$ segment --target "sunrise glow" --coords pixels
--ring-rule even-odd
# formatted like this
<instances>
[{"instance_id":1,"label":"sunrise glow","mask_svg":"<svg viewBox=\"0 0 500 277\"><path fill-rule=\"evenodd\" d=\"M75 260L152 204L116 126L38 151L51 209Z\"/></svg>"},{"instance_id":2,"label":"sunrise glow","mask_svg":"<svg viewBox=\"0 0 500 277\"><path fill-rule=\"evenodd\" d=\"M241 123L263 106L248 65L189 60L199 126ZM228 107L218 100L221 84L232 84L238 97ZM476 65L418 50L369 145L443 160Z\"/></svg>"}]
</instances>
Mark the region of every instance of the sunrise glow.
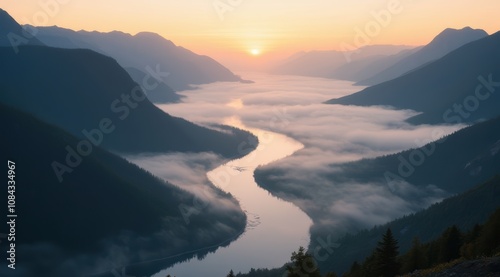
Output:
<instances>
[{"instance_id":1,"label":"sunrise glow","mask_svg":"<svg viewBox=\"0 0 500 277\"><path fill-rule=\"evenodd\" d=\"M249 52L254 56L257 56L261 54L261 51L258 49L253 49Z\"/></svg>"},{"instance_id":2,"label":"sunrise glow","mask_svg":"<svg viewBox=\"0 0 500 277\"><path fill-rule=\"evenodd\" d=\"M207 55L214 58L231 69L240 67L248 62L247 58L259 56L260 60L280 59L300 51L323 50L340 50L342 43L355 44L357 31L373 28L365 37L368 44L391 44L424 45L445 28L464 28L465 24L475 28L481 28L490 33L497 31L498 24L494 19L500 6L500 1L486 1L479 5L472 5L466 1L415 1L401 0L393 1L381 0L367 1L362 5L356 2L322 0L311 2L299 0L279 1L232 1L222 10L215 9L212 1L197 1L196 6L190 1L177 2L153 0L147 5L139 1L125 1L112 0L103 2L95 1L67 1L57 7L57 12L43 15L44 9L36 2L3 1L2 6L23 24L50 26L56 25L71 29L107 32L117 30L132 34L147 31L158 33L178 45L203 55ZM374 18L385 13L389 8L392 10L389 21L381 24ZM262 54L264 46L266 50L265 59ZM92 14L93 20L88 20L88 14ZM251 46L256 42L260 46Z\"/></svg>"},{"instance_id":3,"label":"sunrise glow","mask_svg":"<svg viewBox=\"0 0 500 277\"><path fill-rule=\"evenodd\" d=\"M141 276L268 277L306 275L319 277L342 276L405 276L429 272L438 276L498 276L500 265L500 208L500 92L500 0L363 0L351 1L313 0L169 0L50 0L14 1L0 0L0 121L3 129L0 153L4 153L3 222L0 246L8 256L0 261L0 276Z\"/></svg>"}]
</instances>

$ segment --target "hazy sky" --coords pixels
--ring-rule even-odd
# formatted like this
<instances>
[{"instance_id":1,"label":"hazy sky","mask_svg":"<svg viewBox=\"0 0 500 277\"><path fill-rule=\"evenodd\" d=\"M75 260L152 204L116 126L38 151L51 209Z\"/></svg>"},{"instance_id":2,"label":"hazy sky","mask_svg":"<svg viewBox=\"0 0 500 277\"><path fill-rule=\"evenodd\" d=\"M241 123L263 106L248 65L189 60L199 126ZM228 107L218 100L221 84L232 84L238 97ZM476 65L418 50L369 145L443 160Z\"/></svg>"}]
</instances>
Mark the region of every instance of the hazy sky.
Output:
<instances>
[{"instance_id":1,"label":"hazy sky","mask_svg":"<svg viewBox=\"0 0 500 277\"><path fill-rule=\"evenodd\" d=\"M479 1L465 0L355 0L351 1L329 0L145 0L141 1L121 0L58 0L14 1L0 0L0 6L7 11L22 24L29 23L35 25L56 25L77 30L82 29L104 31L119 30L134 34L141 31L149 31L156 32L180 45L199 53L208 55L223 61L230 61L229 56L240 59L245 57L256 62L267 57L285 56L301 50L313 50L342 49L342 45L360 46L355 37L360 29L366 36L364 43L421 45L430 41L434 36L447 27L460 28L467 26L484 29L490 34L500 30L500 21L497 16L500 9L500 0L483 0ZM251 56L252 50L260 55ZM379 14L379 22L374 18Z\"/></svg>"}]
</instances>

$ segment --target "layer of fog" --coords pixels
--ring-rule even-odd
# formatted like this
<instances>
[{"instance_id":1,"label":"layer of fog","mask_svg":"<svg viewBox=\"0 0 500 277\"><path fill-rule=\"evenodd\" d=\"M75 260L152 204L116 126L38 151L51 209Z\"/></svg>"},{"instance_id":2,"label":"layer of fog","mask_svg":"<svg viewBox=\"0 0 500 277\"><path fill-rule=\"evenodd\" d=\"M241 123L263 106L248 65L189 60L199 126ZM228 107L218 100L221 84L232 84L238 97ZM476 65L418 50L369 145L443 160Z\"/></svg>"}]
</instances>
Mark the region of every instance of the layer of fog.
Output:
<instances>
[{"instance_id":1,"label":"layer of fog","mask_svg":"<svg viewBox=\"0 0 500 277\"><path fill-rule=\"evenodd\" d=\"M73 276L77 273L82 276L149 276L162 269L177 263L194 257L201 258L220 247L224 247L239 236L244 230L246 218L237 201L228 194L215 187L207 178L206 172L225 162L220 156L212 153L173 153L169 154L151 156L145 155L125 156L128 160L146 169L156 176L191 193L192 197L183 198L178 210L171 215L162 219L162 229L147 235L141 235L128 231L122 231L114 236L96 242L100 250L95 253L68 253L63 249L50 243L42 243L19 246L19 252L30 254L16 268L15 276L33 276L39 274L40 268L46 268L50 263L50 276ZM48 257L41 253L52 253ZM5 270L0 270L0 274Z\"/></svg>"},{"instance_id":2,"label":"layer of fog","mask_svg":"<svg viewBox=\"0 0 500 277\"><path fill-rule=\"evenodd\" d=\"M195 90L180 92L186 96L184 103L159 106L165 111L173 115L182 117L200 124L227 123L237 117L247 126L285 134L303 143L306 147L292 156L271 165L286 172L287 185L276 192L277 196L293 200L294 203L314 217L316 225L334 229L336 234L356 228L372 226L420 209L444 198L447 193L430 185L422 190L406 183L400 184L398 188L391 188L384 184L334 184L324 176L336 170L334 164L393 153L420 146L435 139L436 129L442 136L455 131L464 126L412 126L403 121L417 113L413 111L402 111L392 110L388 107L359 107L321 104L324 101L352 93L364 88L353 86L350 82L316 78L292 76L271 76L260 74L242 74L245 78L254 80L255 84L223 83L204 85ZM418 201L408 202L404 196L410 194L419 196ZM161 175L167 179L180 177ZM186 175L186 181L193 177Z\"/></svg>"},{"instance_id":3,"label":"layer of fog","mask_svg":"<svg viewBox=\"0 0 500 277\"><path fill-rule=\"evenodd\" d=\"M161 178L193 194L196 199L195 203L185 203L193 207L197 208L201 211L209 204L222 212L225 210L239 210L235 203L226 197L221 197L221 190L215 187L208 179L206 173L226 161L219 156L212 153L170 153L172 154L153 155L146 155L126 156L128 160L147 170L156 176Z\"/></svg>"}]
</instances>

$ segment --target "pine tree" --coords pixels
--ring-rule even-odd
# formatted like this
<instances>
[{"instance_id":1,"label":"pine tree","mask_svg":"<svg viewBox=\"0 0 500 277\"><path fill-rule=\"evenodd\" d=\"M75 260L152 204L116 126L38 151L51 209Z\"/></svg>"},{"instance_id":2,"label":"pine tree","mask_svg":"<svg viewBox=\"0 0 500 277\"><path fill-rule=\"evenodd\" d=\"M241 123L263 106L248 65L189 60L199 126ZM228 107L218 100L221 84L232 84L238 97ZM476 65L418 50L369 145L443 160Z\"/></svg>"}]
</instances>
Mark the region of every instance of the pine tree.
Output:
<instances>
[{"instance_id":1,"label":"pine tree","mask_svg":"<svg viewBox=\"0 0 500 277\"><path fill-rule=\"evenodd\" d=\"M425 268L426 264L426 258L420 242L418 238L419 237L415 237L412 243L412 247L409 251L405 256L403 267L402 271L405 273L412 272L416 270Z\"/></svg>"},{"instance_id":2,"label":"pine tree","mask_svg":"<svg viewBox=\"0 0 500 277\"><path fill-rule=\"evenodd\" d=\"M472 259L476 258L478 253L476 240L477 241L481 234L482 226L476 224L473 229L463 236L463 244L460 250L460 255L465 258L468 259Z\"/></svg>"},{"instance_id":3,"label":"pine tree","mask_svg":"<svg viewBox=\"0 0 500 277\"><path fill-rule=\"evenodd\" d=\"M478 240L478 250L481 255L488 255L486 256L494 255L500 252L500 209L497 209L490 217L483 227L483 229Z\"/></svg>"},{"instance_id":4,"label":"pine tree","mask_svg":"<svg viewBox=\"0 0 500 277\"><path fill-rule=\"evenodd\" d=\"M453 226L447 229L443 234L441 238L440 247L439 263L444 263L460 258L460 250L462 242L461 236L462 236L460 231L457 226L453 225Z\"/></svg>"},{"instance_id":5,"label":"pine tree","mask_svg":"<svg viewBox=\"0 0 500 277\"><path fill-rule=\"evenodd\" d=\"M230 270L229 275L228 273L227 277L235 277L233 270Z\"/></svg>"},{"instance_id":6,"label":"pine tree","mask_svg":"<svg viewBox=\"0 0 500 277\"><path fill-rule=\"evenodd\" d=\"M378 276L389 277L393 277L398 274L400 269L400 265L397 259L399 252L398 250L399 248L397 240L394 238L391 230L389 228L383 236L382 240L378 244L378 246L375 251L376 255L376 264L375 275Z\"/></svg>"},{"instance_id":7,"label":"pine tree","mask_svg":"<svg viewBox=\"0 0 500 277\"><path fill-rule=\"evenodd\" d=\"M356 261L351 265L351 267L348 273L343 275L345 277L361 277L362 275L362 268L360 264Z\"/></svg>"},{"instance_id":8,"label":"pine tree","mask_svg":"<svg viewBox=\"0 0 500 277\"><path fill-rule=\"evenodd\" d=\"M373 276L376 271L377 273L378 268L377 259L376 254L377 256L376 250L377 249L375 249L370 256L367 257L364 261L362 265L361 272L361 276Z\"/></svg>"},{"instance_id":9,"label":"pine tree","mask_svg":"<svg viewBox=\"0 0 500 277\"><path fill-rule=\"evenodd\" d=\"M300 247L298 252L293 252L291 258L291 265L287 265L287 277L301 277L305 276L312 277L321 277L319 270L315 261L311 255L305 251L304 247Z\"/></svg>"},{"instance_id":10,"label":"pine tree","mask_svg":"<svg viewBox=\"0 0 500 277\"><path fill-rule=\"evenodd\" d=\"M438 264L439 264L440 247L440 243L439 240L435 240L430 242L426 245L425 250L424 252L427 259L427 266L430 267L434 266Z\"/></svg>"}]
</instances>

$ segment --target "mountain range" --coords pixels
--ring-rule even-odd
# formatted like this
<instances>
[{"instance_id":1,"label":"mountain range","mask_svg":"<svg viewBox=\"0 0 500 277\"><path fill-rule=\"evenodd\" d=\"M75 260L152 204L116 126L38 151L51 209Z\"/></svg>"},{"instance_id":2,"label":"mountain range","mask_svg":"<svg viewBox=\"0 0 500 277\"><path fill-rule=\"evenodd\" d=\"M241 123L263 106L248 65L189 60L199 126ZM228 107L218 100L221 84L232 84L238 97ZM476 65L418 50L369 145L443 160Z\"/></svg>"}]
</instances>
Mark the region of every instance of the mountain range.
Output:
<instances>
[{"instance_id":1,"label":"mountain range","mask_svg":"<svg viewBox=\"0 0 500 277\"><path fill-rule=\"evenodd\" d=\"M341 66L334 70L329 77L330 78L345 80L356 82L369 78L381 71L392 66L402 60L418 51L422 47L415 47L417 48L405 49L397 53L383 54L376 54L352 61Z\"/></svg>"},{"instance_id":2,"label":"mountain range","mask_svg":"<svg viewBox=\"0 0 500 277\"><path fill-rule=\"evenodd\" d=\"M360 81L356 83L357 85L370 86L394 79L422 66L428 63L436 60L442 57L456 49L470 42L489 36L484 30L478 29L473 29L469 27L466 27L462 29L454 29L450 28L446 29L436 36L431 42L412 54L400 60L396 63L382 71L366 79Z\"/></svg>"},{"instance_id":3,"label":"mountain range","mask_svg":"<svg viewBox=\"0 0 500 277\"><path fill-rule=\"evenodd\" d=\"M364 89L360 92L326 102L332 104L370 106L375 105L389 106L400 109L412 109L422 113L409 119L410 123L446 123L451 124L466 123L475 124L445 137L433 137L433 141L420 147L381 157L330 165L328 169L311 172L312 182L302 182L298 188L292 174L279 167L268 166L257 168L255 178L259 185L285 200L295 203L312 218L310 253L325 246L325 238L329 238L347 225L356 223L344 222L336 224L335 212L331 212L333 195L343 192L342 186L356 186L355 190L364 190L363 185L385 189L408 204L422 207L429 195L425 191L445 199L423 210L417 210L413 213L379 226L345 235L335 242L335 249L328 251L327 259L318 262L322 272L334 272L341 274L347 271L354 261L362 262L372 252L383 233L389 228L393 229L402 254L409 249L414 237L419 237L421 241L428 242L440 236L443 231L453 224L466 231L484 222L491 213L500 207L498 202L500 179L500 122L499 99L496 95L500 73L500 33L487 36L484 31L467 28L460 30L447 29L427 46L393 55L393 60L400 59L390 67L399 68L400 77ZM347 79L356 77L357 70L388 59L375 56L355 61L340 67L338 71ZM286 269L282 267L274 270L254 270L244 276L282 276ZM342 208L339 214L361 212L355 209ZM367 196L359 201L369 206L374 200ZM465 109L461 113L458 106Z\"/></svg>"},{"instance_id":4,"label":"mountain range","mask_svg":"<svg viewBox=\"0 0 500 277\"><path fill-rule=\"evenodd\" d=\"M299 52L282 61L278 62L271 71L274 74L296 75L329 78L336 78L336 73L339 73L338 69L351 63L367 59L372 59L375 57L386 56L398 53L401 51L410 49L413 47L401 45L374 45L372 46L366 46L354 51L321 51Z\"/></svg>"},{"instance_id":5,"label":"mountain range","mask_svg":"<svg viewBox=\"0 0 500 277\"><path fill-rule=\"evenodd\" d=\"M34 37L31 29L21 27L7 12L0 8L0 26L3 26L0 30L0 46L5 46L11 47L14 52L18 51L17 47L21 45L44 45L38 38Z\"/></svg>"},{"instance_id":6,"label":"mountain range","mask_svg":"<svg viewBox=\"0 0 500 277\"><path fill-rule=\"evenodd\" d=\"M86 48L116 59L121 66L127 68L131 67L146 72L149 67L154 70L158 67L163 72L169 72L168 76L164 81L176 91L189 89L194 85L223 81L239 82L244 80L210 57L196 54L189 50L179 46L155 33L143 32L133 35L117 31L107 33L82 31L75 31L58 27L31 27L37 29L37 38L48 46L73 49L78 48Z\"/></svg>"},{"instance_id":7,"label":"mountain range","mask_svg":"<svg viewBox=\"0 0 500 277\"><path fill-rule=\"evenodd\" d=\"M467 27L461 29L446 29L440 33L428 44L422 47L401 46L393 45L375 45L365 46L357 50L343 51L322 51L300 52L279 63L272 71L274 73L328 78L352 81L361 86L370 86L394 79L440 58L460 47L468 43L489 36L484 30Z\"/></svg>"},{"instance_id":8,"label":"mountain range","mask_svg":"<svg viewBox=\"0 0 500 277\"><path fill-rule=\"evenodd\" d=\"M415 124L428 124L445 123L449 124L468 123L493 118L500 115L499 105L500 99L497 92L500 85L500 54L498 50L500 46L500 31L484 38L469 43L457 49L437 60L395 79L366 88L359 92L340 98L327 101L328 104L356 105L361 106L389 106L399 109L410 109L421 113L407 120Z\"/></svg>"},{"instance_id":9,"label":"mountain range","mask_svg":"<svg viewBox=\"0 0 500 277\"><path fill-rule=\"evenodd\" d=\"M77 152L81 140L59 128L42 122L35 117L7 106L0 104L0 123L8 131L1 135L0 152L15 163L16 201L15 212L20 218L16 224L16 243L19 262L15 273L1 276L73 276L92 273L102 266L99 261L103 259L116 263L125 260L113 260L113 251L127 254L127 261L141 261L174 255L212 245L238 235L246 224L246 216L240 209L229 210L223 207L229 201L238 207L236 201L221 191L218 199L206 207L201 215L192 215L187 226L179 207L193 203L194 195L158 178L123 159L96 146L93 147L91 155L86 156L60 182L53 168L54 162L64 162L69 147ZM7 199L7 189L0 191L0 197ZM0 212L8 214L7 205L2 205ZM1 244L0 248L6 251L7 244ZM179 259L172 259L166 262L173 263ZM2 260L2 270L7 269ZM76 162L76 154L71 159ZM210 233L212 239L206 240Z\"/></svg>"},{"instance_id":10,"label":"mountain range","mask_svg":"<svg viewBox=\"0 0 500 277\"><path fill-rule=\"evenodd\" d=\"M239 156L238 145L251 134L230 128L223 132L198 126L183 119L171 116L154 106L145 96L141 88L134 82L126 71L113 59L87 49L65 49L40 46L21 46L18 55L9 48L0 46L0 73L0 87L2 91L0 102L4 103L34 115L46 122L57 126L82 139L87 139L93 134L97 137L103 121L109 123L111 131L98 140L102 141L102 146L113 151L132 153L145 152L169 152L173 151L190 152L211 151L227 157Z\"/></svg>"}]
</instances>

